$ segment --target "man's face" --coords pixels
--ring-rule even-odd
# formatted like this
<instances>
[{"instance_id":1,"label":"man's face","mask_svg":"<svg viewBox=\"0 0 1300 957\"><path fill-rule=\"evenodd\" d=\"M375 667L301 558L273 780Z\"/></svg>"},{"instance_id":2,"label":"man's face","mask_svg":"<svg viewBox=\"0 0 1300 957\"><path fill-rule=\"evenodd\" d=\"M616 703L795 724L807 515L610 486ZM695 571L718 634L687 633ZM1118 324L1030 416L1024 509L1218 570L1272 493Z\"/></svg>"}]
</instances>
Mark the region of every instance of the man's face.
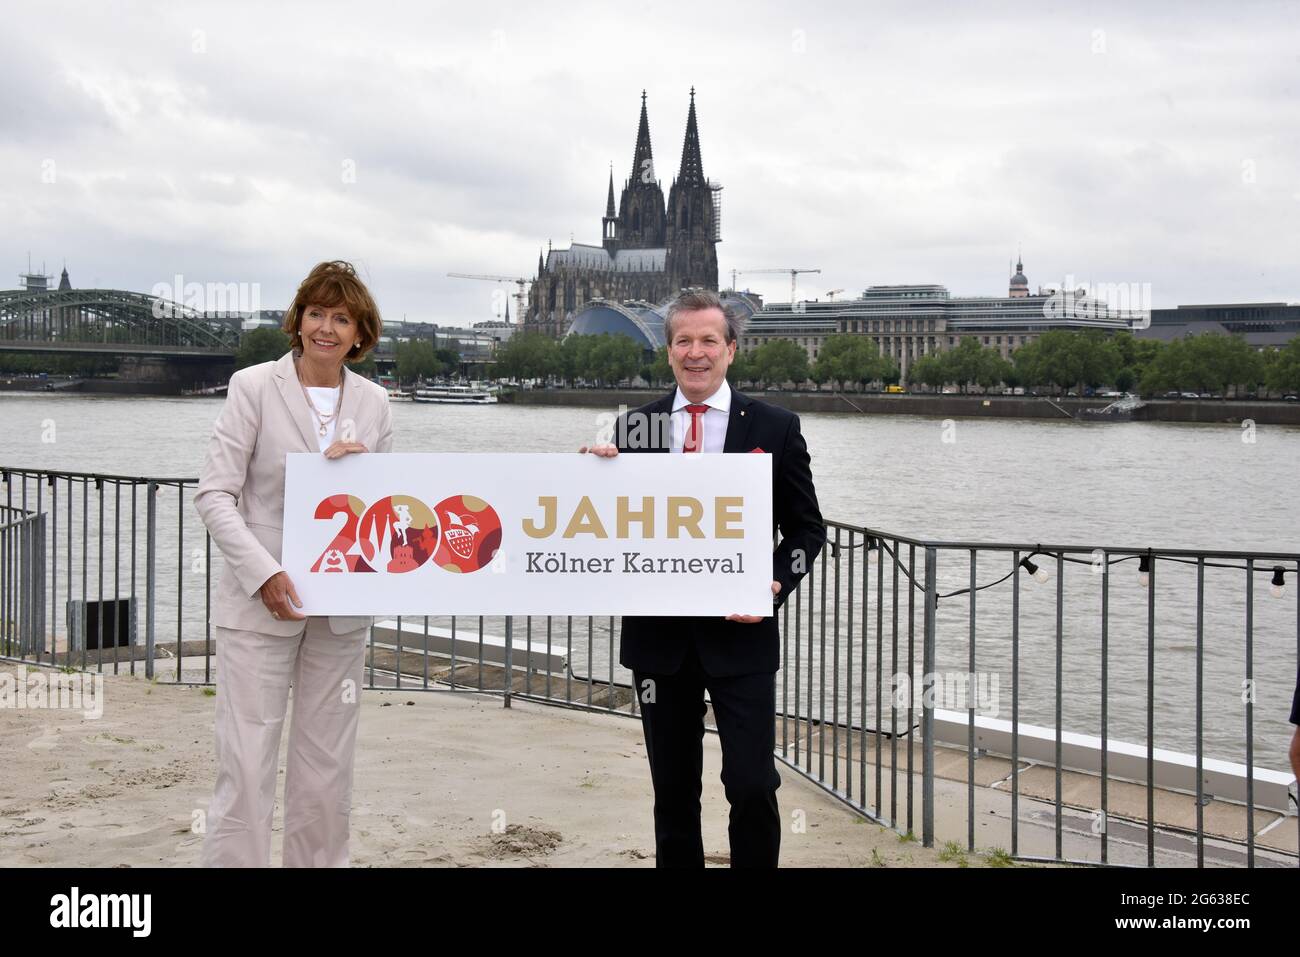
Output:
<instances>
[{"instance_id":1,"label":"man's face","mask_svg":"<svg viewBox=\"0 0 1300 957\"><path fill-rule=\"evenodd\" d=\"M693 403L703 402L720 388L736 350L736 342L727 342L725 317L719 308L707 308L702 310L676 313L672 326L672 341L668 343L668 359L682 393Z\"/></svg>"}]
</instances>

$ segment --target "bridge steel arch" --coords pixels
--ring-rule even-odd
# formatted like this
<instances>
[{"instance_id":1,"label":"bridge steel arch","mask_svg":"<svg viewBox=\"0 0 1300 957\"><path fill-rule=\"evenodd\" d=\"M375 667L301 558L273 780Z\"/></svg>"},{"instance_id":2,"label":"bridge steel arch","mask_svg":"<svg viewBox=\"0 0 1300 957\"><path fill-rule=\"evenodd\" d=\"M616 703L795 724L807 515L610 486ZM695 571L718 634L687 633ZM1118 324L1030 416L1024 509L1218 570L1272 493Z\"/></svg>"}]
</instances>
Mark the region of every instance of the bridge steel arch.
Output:
<instances>
[{"instance_id":1,"label":"bridge steel arch","mask_svg":"<svg viewBox=\"0 0 1300 957\"><path fill-rule=\"evenodd\" d=\"M141 346L232 355L240 341L239 323L209 315L182 304L141 293L103 289L77 289L57 291L0 290L0 346L41 343L50 346Z\"/></svg>"}]
</instances>

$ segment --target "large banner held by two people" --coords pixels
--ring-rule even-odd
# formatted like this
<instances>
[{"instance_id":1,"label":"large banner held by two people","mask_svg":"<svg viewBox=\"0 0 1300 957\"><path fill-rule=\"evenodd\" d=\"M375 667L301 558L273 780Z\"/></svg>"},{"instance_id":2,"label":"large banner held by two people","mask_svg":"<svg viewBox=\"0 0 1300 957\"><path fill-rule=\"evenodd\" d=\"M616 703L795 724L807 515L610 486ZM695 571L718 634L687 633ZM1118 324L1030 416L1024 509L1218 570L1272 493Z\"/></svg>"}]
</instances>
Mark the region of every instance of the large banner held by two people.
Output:
<instances>
[{"instance_id":1,"label":"large banner held by two people","mask_svg":"<svg viewBox=\"0 0 1300 957\"><path fill-rule=\"evenodd\" d=\"M772 548L771 455L766 453L693 455L628 454L609 461L578 453L405 453L349 455L335 461L307 453L287 455L282 562L309 615L772 615Z\"/></svg>"}]
</instances>

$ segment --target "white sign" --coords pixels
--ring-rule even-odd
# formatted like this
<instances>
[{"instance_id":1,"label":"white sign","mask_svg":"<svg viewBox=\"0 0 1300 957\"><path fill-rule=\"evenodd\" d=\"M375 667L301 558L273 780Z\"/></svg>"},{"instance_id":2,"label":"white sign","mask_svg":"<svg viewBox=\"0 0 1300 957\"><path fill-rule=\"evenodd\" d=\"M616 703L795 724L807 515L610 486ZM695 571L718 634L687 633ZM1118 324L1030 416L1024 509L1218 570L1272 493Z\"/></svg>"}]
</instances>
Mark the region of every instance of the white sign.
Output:
<instances>
[{"instance_id":1,"label":"white sign","mask_svg":"<svg viewBox=\"0 0 1300 957\"><path fill-rule=\"evenodd\" d=\"M349 455L333 462L318 454L296 453L287 456L282 563L309 615L689 615L772 614L772 548L771 455L766 453L706 454L638 453L607 460L577 453L523 454L394 453Z\"/></svg>"}]
</instances>

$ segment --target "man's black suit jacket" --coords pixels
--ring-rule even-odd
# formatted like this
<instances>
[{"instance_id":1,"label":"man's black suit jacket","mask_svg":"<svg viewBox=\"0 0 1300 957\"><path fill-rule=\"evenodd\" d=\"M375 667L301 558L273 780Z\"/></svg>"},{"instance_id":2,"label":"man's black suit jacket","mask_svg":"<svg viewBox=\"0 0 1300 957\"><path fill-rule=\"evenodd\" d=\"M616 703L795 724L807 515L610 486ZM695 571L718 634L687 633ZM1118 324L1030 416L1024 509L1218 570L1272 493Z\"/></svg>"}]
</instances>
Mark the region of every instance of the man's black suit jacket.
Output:
<instances>
[{"instance_id":1,"label":"man's black suit jacket","mask_svg":"<svg viewBox=\"0 0 1300 957\"><path fill-rule=\"evenodd\" d=\"M752 399L733 389L724 452L750 452L759 449L772 455L773 534L779 529L782 538L773 555L773 578L782 585L773 605L773 616L753 623L728 622L725 618L624 616L622 626L620 662L625 667L649 674L676 674L692 642L706 673L717 678L777 671L779 666L779 630L775 614L800 581L825 543L826 534L812 479L809 454L795 413ZM619 421L615 435L620 452L671 452L671 429L657 429L646 423L666 422L677 390L626 415ZM664 605L671 608L671 590L665 590Z\"/></svg>"}]
</instances>

